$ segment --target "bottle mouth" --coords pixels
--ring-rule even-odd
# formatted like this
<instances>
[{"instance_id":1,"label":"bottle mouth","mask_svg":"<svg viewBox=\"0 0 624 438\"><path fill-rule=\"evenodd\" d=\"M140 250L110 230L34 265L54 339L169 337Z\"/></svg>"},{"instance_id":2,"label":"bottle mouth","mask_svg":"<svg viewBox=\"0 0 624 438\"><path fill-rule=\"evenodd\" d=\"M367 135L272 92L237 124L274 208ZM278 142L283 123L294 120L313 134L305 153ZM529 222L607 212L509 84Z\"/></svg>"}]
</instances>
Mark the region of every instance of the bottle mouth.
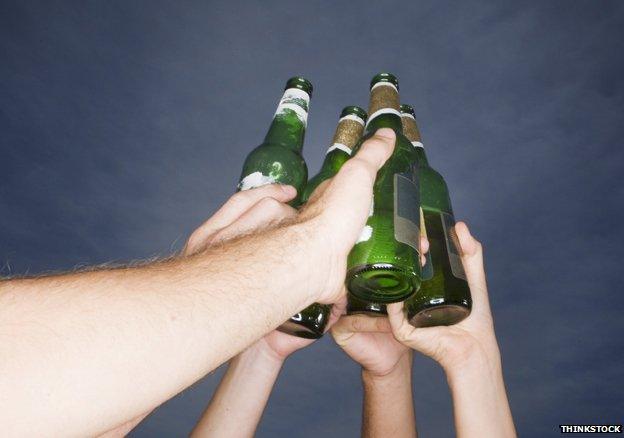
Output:
<instances>
[{"instance_id":1,"label":"bottle mouth","mask_svg":"<svg viewBox=\"0 0 624 438\"><path fill-rule=\"evenodd\" d=\"M355 115L362 119L365 123L366 121L368 116L366 111L360 107L356 106L346 106L342 111L340 115L340 118L344 117L348 115Z\"/></svg>"},{"instance_id":2,"label":"bottle mouth","mask_svg":"<svg viewBox=\"0 0 624 438\"><path fill-rule=\"evenodd\" d=\"M308 95L312 96L313 86L311 82L305 78L300 76L296 76L290 78L287 82L285 88L286 89L292 88L296 88L305 91Z\"/></svg>"},{"instance_id":3,"label":"bottle mouth","mask_svg":"<svg viewBox=\"0 0 624 438\"><path fill-rule=\"evenodd\" d=\"M383 72L378 74L373 77L370 83L370 88L372 89L374 85L385 82L394 85L397 89L398 90L399 89L399 85L397 77L391 73L385 72Z\"/></svg>"},{"instance_id":4,"label":"bottle mouth","mask_svg":"<svg viewBox=\"0 0 624 438\"><path fill-rule=\"evenodd\" d=\"M406 114L410 115L415 118L415 114L414 110L412 106L407 104L401 104L400 107L400 111L402 114Z\"/></svg>"}]
</instances>

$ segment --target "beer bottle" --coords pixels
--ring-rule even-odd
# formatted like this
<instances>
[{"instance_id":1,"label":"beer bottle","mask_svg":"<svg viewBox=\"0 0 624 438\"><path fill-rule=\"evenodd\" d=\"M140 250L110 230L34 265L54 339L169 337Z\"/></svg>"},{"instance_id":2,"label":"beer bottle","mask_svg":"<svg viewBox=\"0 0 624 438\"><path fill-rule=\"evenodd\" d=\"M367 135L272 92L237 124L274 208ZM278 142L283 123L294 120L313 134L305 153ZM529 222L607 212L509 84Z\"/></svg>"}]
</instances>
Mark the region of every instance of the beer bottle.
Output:
<instances>
[{"instance_id":1,"label":"beer bottle","mask_svg":"<svg viewBox=\"0 0 624 438\"><path fill-rule=\"evenodd\" d=\"M313 88L311 83L306 79L301 77L293 77L287 81L284 93L280 101L272 122L263 143L254 149L246 158L237 190L246 190L267 184L276 183L291 185L297 189L297 196L290 204L294 206L298 206L307 178L307 167L301 154L307 122L309 103Z\"/></svg>"},{"instance_id":2,"label":"beer bottle","mask_svg":"<svg viewBox=\"0 0 624 438\"><path fill-rule=\"evenodd\" d=\"M369 117L362 142L373 135L377 130L384 127L393 129L396 134L396 144L393 154L378 172L373 190L373 200L367 222L358 240L348 256L348 269L346 283L349 292L361 300L382 304L403 301L419 289L421 279L419 213L420 204L419 195L418 164L414 148L403 134L399 106L398 81L391 73L381 73L372 78L370 92Z\"/></svg>"},{"instance_id":3,"label":"beer bottle","mask_svg":"<svg viewBox=\"0 0 624 438\"><path fill-rule=\"evenodd\" d=\"M415 118L413 108L408 105L401 105L401 113L404 133L412 143L418 156L420 185L420 196L424 222L421 226L429 242L427 260L422 272L422 282L420 290L405 303L408 319L413 326L420 327L456 324L470 314L472 302L470 292L461 261L459 246L454 228L455 222L447 186L442 176L429 166Z\"/></svg>"},{"instance_id":4,"label":"beer bottle","mask_svg":"<svg viewBox=\"0 0 624 438\"><path fill-rule=\"evenodd\" d=\"M347 304L346 311L347 315L362 314L373 316L386 316L387 314L386 305L384 304L361 300L351 294L348 294L347 299Z\"/></svg>"},{"instance_id":5,"label":"beer bottle","mask_svg":"<svg viewBox=\"0 0 624 438\"><path fill-rule=\"evenodd\" d=\"M348 106L343 109L331 144L327 151L324 161L318 174L309 180L302 194L302 204L306 202L318 186L324 181L334 176L345 162L349 159L353 148L361 138L367 117L366 111L356 106ZM331 305L315 303L292 317L277 330L300 337L312 339L320 338L323 334L331 313Z\"/></svg>"}]
</instances>

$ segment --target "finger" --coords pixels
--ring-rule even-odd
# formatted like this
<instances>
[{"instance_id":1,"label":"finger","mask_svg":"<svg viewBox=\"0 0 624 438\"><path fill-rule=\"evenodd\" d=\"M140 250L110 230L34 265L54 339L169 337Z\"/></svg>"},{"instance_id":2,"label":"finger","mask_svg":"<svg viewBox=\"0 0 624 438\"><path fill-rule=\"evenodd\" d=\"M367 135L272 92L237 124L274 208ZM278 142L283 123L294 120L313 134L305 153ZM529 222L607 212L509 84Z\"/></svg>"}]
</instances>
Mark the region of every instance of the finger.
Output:
<instances>
[{"instance_id":1,"label":"finger","mask_svg":"<svg viewBox=\"0 0 624 438\"><path fill-rule=\"evenodd\" d=\"M461 259L470 289L473 302L473 311L489 310L489 304L486 280L483 261L483 252L481 243L476 240L471 234L467 226L464 222L457 222L455 226L455 232L458 238L462 255Z\"/></svg>"},{"instance_id":2,"label":"finger","mask_svg":"<svg viewBox=\"0 0 624 438\"><path fill-rule=\"evenodd\" d=\"M281 202L288 202L296 197L296 189L292 186L276 184L271 184L245 191L238 192L231 196L221 208L192 233L188 240L183 253L186 255L192 254L204 248L207 240L218 231L228 226L236 220L247 210L257 203L260 199L269 197Z\"/></svg>"},{"instance_id":3,"label":"finger","mask_svg":"<svg viewBox=\"0 0 624 438\"><path fill-rule=\"evenodd\" d=\"M378 171L391 155L394 148L396 136L392 129L384 128L379 130L369 139L363 143L358 153L343 165L341 169L327 186L323 194L314 202L308 202L306 213L312 216L324 213L327 221L341 237L341 241L349 248L354 244L360 232L364 225L370 209L375 179Z\"/></svg>"},{"instance_id":4,"label":"finger","mask_svg":"<svg viewBox=\"0 0 624 438\"><path fill-rule=\"evenodd\" d=\"M346 295L343 295L339 300L332 305L331 310L330 317L326 327L325 332L329 331L336 322L345 314L346 310L347 301L346 299Z\"/></svg>"},{"instance_id":5,"label":"finger","mask_svg":"<svg viewBox=\"0 0 624 438\"><path fill-rule=\"evenodd\" d=\"M266 197L261 199L254 205L240 216L235 222L219 231L209 240L209 244L213 244L234 238L241 235L247 234L276 225L282 222L293 218L297 216L297 210L292 207L277 200L271 197Z\"/></svg>"},{"instance_id":6,"label":"finger","mask_svg":"<svg viewBox=\"0 0 624 438\"><path fill-rule=\"evenodd\" d=\"M352 315L343 317L335 324L335 329L340 332L355 333L359 332L370 333L387 333L391 332L391 328L387 318L385 317L373 317L365 315Z\"/></svg>"},{"instance_id":7,"label":"finger","mask_svg":"<svg viewBox=\"0 0 624 438\"><path fill-rule=\"evenodd\" d=\"M423 267L426 263L426 254L428 253L429 249L429 242L426 236L421 235L420 238L421 258L421 264Z\"/></svg>"},{"instance_id":8,"label":"finger","mask_svg":"<svg viewBox=\"0 0 624 438\"><path fill-rule=\"evenodd\" d=\"M310 203L314 203L317 199L321 197L324 192L325 192L331 181L331 178L325 180L317 186L317 187L313 192L308 199L309 204Z\"/></svg>"},{"instance_id":9,"label":"finger","mask_svg":"<svg viewBox=\"0 0 624 438\"><path fill-rule=\"evenodd\" d=\"M404 315L403 303L394 303L387 306L388 317L395 339L399 342L430 357L439 362L441 362L445 356L443 345L445 336L445 331L449 327L436 327L416 328L411 326Z\"/></svg>"}]
</instances>

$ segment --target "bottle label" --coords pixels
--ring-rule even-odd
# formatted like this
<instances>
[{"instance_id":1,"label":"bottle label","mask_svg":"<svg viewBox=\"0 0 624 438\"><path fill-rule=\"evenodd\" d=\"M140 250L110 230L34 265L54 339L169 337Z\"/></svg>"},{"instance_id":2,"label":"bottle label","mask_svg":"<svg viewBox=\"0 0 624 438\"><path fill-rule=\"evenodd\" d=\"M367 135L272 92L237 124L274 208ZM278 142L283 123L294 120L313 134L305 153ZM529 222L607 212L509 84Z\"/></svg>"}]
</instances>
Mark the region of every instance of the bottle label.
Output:
<instances>
[{"instance_id":1,"label":"bottle label","mask_svg":"<svg viewBox=\"0 0 624 438\"><path fill-rule=\"evenodd\" d=\"M278 105L275 116L279 116L284 115L289 112L294 112L299 120L307 127L308 110L309 106L310 96L304 91L297 88L288 88L284 93Z\"/></svg>"},{"instance_id":2,"label":"bottle label","mask_svg":"<svg viewBox=\"0 0 624 438\"><path fill-rule=\"evenodd\" d=\"M328 154L333 151L338 149L348 154L349 155L351 155L351 149L347 146L343 144L339 143L334 143L333 145L329 147L326 153L327 154Z\"/></svg>"},{"instance_id":3,"label":"bottle label","mask_svg":"<svg viewBox=\"0 0 624 438\"><path fill-rule=\"evenodd\" d=\"M418 179L417 175L413 174L394 174L394 236L396 240L410 246L420 254L420 231L419 227L420 219L420 201Z\"/></svg>"},{"instance_id":4,"label":"bottle label","mask_svg":"<svg viewBox=\"0 0 624 438\"><path fill-rule=\"evenodd\" d=\"M383 82L378 82L371 87L370 91L382 86L387 86L392 87L398 94L398 89L393 83L389 82L381 81Z\"/></svg>"},{"instance_id":5,"label":"bottle label","mask_svg":"<svg viewBox=\"0 0 624 438\"><path fill-rule=\"evenodd\" d=\"M373 120L377 117L384 114L393 114L399 116L401 115L399 111L395 109L391 108L383 108L376 111L370 115L366 124L367 128Z\"/></svg>"},{"instance_id":6,"label":"bottle label","mask_svg":"<svg viewBox=\"0 0 624 438\"><path fill-rule=\"evenodd\" d=\"M365 124L364 120L358 116L354 114L348 114L339 119L339 123L345 120L351 120L356 122L362 126L366 125Z\"/></svg>"},{"instance_id":7,"label":"bottle label","mask_svg":"<svg viewBox=\"0 0 624 438\"><path fill-rule=\"evenodd\" d=\"M272 184L276 182L275 178L271 176L267 176L258 171L256 171L246 176L242 179L238 185L238 190L243 191L263 186L268 184Z\"/></svg>"},{"instance_id":8,"label":"bottle label","mask_svg":"<svg viewBox=\"0 0 624 438\"><path fill-rule=\"evenodd\" d=\"M424 150L424 147L423 143L422 143L418 141L414 141L410 143L415 147L423 148Z\"/></svg>"},{"instance_id":9,"label":"bottle label","mask_svg":"<svg viewBox=\"0 0 624 438\"><path fill-rule=\"evenodd\" d=\"M431 251L430 250L425 254L426 260L425 264L422 268L421 279L424 281L433 278L434 273L431 255ZM426 224L423 211L421 206L420 211L420 217L421 237L427 238Z\"/></svg>"},{"instance_id":10,"label":"bottle label","mask_svg":"<svg viewBox=\"0 0 624 438\"><path fill-rule=\"evenodd\" d=\"M452 272L455 277L463 280L467 280L461 259L461 248L455 229L455 220L452 214L445 213L441 213L442 226L444 231L447 251Z\"/></svg>"}]
</instances>

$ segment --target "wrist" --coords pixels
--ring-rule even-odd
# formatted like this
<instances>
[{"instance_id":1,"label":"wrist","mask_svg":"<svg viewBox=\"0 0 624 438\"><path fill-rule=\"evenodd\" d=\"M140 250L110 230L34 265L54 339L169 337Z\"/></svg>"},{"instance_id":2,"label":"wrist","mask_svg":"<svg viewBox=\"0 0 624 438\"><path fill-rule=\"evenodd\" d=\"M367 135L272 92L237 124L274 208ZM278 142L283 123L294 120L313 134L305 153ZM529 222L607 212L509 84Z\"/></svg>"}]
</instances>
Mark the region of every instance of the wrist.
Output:
<instances>
[{"instance_id":1,"label":"wrist","mask_svg":"<svg viewBox=\"0 0 624 438\"><path fill-rule=\"evenodd\" d=\"M242 352L239 356L240 360L246 363L253 363L255 369L271 372L281 369L284 362L285 358L276 353L266 342L264 338L262 338Z\"/></svg>"},{"instance_id":2,"label":"wrist","mask_svg":"<svg viewBox=\"0 0 624 438\"><path fill-rule=\"evenodd\" d=\"M335 248L335 243L329 234L324 231L316 217L294 225L293 233L299 236L305 256L304 264L308 267L306 281L301 283L307 285L307 291L310 303L317 302L332 304L335 300L335 292L340 289L343 283L346 270L346 254L341 256L339 251Z\"/></svg>"},{"instance_id":3,"label":"wrist","mask_svg":"<svg viewBox=\"0 0 624 438\"><path fill-rule=\"evenodd\" d=\"M447 375L461 372L464 369L479 366L488 366L488 368L500 368L501 364L500 353L496 339L494 337L477 340L471 336L459 343L453 345L453 348L443 349L441 356L438 361Z\"/></svg>"},{"instance_id":4,"label":"wrist","mask_svg":"<svg viewBox=\"0 0 624 438\"><path fill-rule=\"evenodd\" d=\"M362 378L365 383L369 383L374 385L385 384L399 381L404 383L406 379L411 380L412 359L412 355L411 351L406 351L397 362L390 370L383 372L378 372L366 369L367 368L362 367Z\"/></svg>"},{"instance_id":5,"label":"wrist","mask_svg":"<svg viewBox=\"0 0 624 438\"><path fill-rule=\"evenodd\" d=\"M484 348L483 346L478 345L468 351L458 359L441 364L446 374L449 385L466 380L471 380L476 376L489 379L495 379L502 378L502 368L500 354L497 347Z\"/></svg>"}]
</instances>

